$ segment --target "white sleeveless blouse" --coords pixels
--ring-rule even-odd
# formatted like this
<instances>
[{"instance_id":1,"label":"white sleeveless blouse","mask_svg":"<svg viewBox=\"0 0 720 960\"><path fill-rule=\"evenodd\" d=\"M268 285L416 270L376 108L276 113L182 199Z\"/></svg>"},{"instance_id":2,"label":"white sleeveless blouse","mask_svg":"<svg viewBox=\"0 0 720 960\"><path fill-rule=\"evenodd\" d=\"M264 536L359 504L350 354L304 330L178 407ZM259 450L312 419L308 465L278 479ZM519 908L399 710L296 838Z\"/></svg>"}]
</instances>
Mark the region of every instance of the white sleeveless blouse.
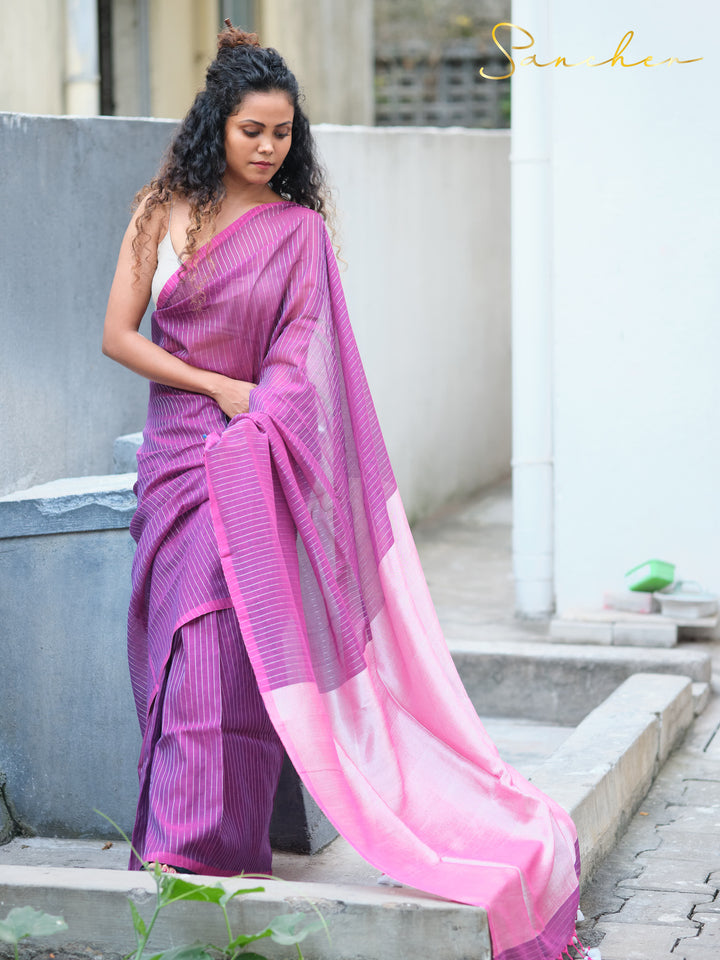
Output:
<instances>
[{"instance_id":1,"label":"white sleeveless blouse","mask_svg":"<svg viewBox=\"0 0 720 960\"><path fill-rule=\"evenodd\" d=\"M151 289L153 302L157 305L158 296L167 282L180 266L181 261L175 250L168 230L158 245L157 252L157 265L152 282Z\"/></svg>"}]
</instances>

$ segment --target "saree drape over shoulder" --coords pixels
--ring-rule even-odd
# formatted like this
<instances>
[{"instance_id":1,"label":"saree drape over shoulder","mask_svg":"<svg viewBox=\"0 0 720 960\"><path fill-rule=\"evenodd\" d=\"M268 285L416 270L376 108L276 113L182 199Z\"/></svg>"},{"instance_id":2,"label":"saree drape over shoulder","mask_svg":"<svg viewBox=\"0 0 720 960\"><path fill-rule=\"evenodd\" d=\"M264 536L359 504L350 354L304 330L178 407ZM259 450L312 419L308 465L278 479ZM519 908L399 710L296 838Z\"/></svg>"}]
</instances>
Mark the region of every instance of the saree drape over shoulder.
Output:
<instances>
[{"instance_id":1,"label":"saree drape over shoulder","mask_svg":"<svg viewBox=\"0 0 720 960\"><path fill-rule=\"evenodd\" d=\"M296 769L330 821L369 862L403 883L488 910L495 960L554 960L574 936L579 869L575 828L567 813L500 759L461 684L440 629L405 516L349 322L333 250L320 215L293 203L282 202L253 208L204 247L186 279L175 275L163 288L153 320L155 342L193 365L255 383L248 411L227 423L218 406L207 398L152 384L149 423L140 455L139 508L133 531L138 543L130 621L131 671L141 724L145 724L161 685L176 629L204 612L233 606L265 707Z\"/></svg>"}]
</instances>

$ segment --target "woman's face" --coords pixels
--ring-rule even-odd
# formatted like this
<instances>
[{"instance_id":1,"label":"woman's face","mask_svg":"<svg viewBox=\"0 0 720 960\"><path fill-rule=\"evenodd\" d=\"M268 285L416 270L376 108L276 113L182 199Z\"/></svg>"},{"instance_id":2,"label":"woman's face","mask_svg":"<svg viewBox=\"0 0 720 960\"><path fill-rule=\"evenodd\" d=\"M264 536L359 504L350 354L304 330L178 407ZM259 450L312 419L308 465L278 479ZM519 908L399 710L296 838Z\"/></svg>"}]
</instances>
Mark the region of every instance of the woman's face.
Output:
<instances>
[{"instance_id":1,"label":"woman's face","mask_svg":"<svg viewBox=\"0 0 720 960\"><path fill-rule=\"evenodd\" d=\"M248 93L226 121L225 134L226 169L223 179L226 186L261 185L268 182L280 167L290 149L294 109L287 95L281 91Z\"/></svg>"}]
</instances>

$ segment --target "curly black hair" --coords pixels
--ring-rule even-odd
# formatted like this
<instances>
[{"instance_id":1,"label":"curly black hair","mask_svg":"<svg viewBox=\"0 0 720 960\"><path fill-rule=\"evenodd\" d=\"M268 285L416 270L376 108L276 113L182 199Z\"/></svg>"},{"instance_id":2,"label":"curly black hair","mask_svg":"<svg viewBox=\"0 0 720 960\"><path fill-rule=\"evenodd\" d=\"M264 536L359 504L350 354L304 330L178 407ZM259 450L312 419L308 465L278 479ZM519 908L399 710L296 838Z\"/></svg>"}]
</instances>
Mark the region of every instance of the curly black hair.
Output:
<instances>
[{"instance_id":1,"label":"curly black hair","mask_svg":"<svg viewBox=\"0 0 720 960\"><path fill-rule=\"evenodd\" d=\"M183 253L189 260L197 249L198 235L203 227L213 223L225 194L223 176L226 167L225 146L225 124L247 94L255 92L283 91L294 107L291 147L282 165L269 182L269 186L282 197L317 211L327 220L329 215L330 198L324 169L318 159L309 121L300 105L303 99L297 80L277 50L261 46L256 35L236 28L226 21L227 27L218 36L218 54L207 70L205 88L199 92L171 142L161 169L155 178L138 192L135 198L136 205L145 200L144 210L138 218L133 249L138 266L142 248L147 240L146 224L156 206L168 204L174 195L186 198L190 204L190 221Z\"/></svg>"}]
</instances>

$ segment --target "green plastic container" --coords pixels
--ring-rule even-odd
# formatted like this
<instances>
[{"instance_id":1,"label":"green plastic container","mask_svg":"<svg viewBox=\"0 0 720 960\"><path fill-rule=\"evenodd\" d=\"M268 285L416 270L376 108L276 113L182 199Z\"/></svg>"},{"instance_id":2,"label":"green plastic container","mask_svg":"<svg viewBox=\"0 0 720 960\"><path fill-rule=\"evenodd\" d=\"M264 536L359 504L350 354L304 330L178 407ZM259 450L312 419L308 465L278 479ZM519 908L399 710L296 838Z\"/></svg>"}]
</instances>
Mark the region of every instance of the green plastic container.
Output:
<instances>
[{"instance_id":1,"label":"green plastic container","mask_svg":"<svg viewBox=\"0 0 720 960\"><path fill-rule=\"evenodd\" d=\"M629 590L650 592L663 589L673 583L675 576L675 565L658 559L652 559L644 562L631 569L625 575L625 585Z\"/></svg>"}]
</instances>

